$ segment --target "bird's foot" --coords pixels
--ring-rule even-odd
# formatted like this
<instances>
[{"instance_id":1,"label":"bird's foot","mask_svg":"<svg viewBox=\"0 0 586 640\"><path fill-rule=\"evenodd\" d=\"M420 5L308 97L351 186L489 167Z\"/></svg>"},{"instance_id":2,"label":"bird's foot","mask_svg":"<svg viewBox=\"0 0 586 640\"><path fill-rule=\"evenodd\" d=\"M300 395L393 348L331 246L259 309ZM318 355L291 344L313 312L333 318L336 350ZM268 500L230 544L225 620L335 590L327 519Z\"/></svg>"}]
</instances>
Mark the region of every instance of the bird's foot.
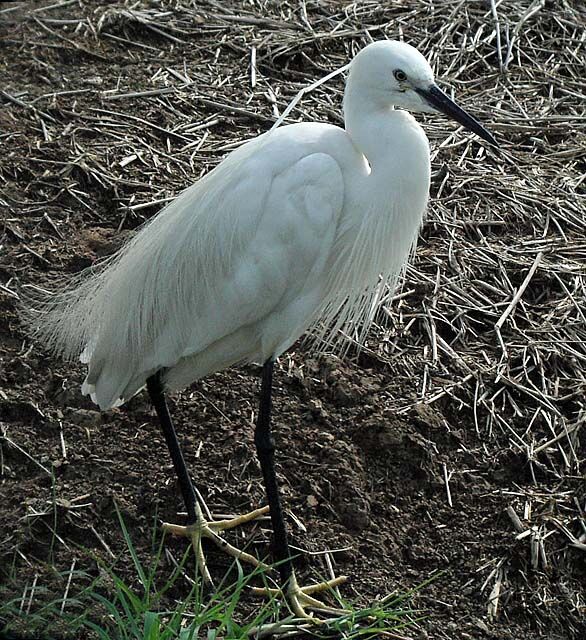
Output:
<instances>
[{"instance_id":1,"label":"bird's foot","mask_svg":"<svg viewBox=\"0 0 586 640\"><path fill-rule=\"evenodd\" d=\"M162 524L163 531L174 535L188 537L191 541L196 557L196 561L204 581L212 583L211 577L202 547L202 541L205 537L210 540L226 553L237 559L268 571L270 567L250 554L232 545L219 535L219 533L262 517L269 512L269 507L265 506L248 513L229 519L213 521L206 521L200 511L197 522L185 526L167 523Z\"/></svg>"},{"instance_id":2,"label":"bird's foot","mask_svg":"<svg viewBox=\"0 0 586 640\"><path fill-rule=\"evenodd\" d=\"M297 581L295 574L293 573L288 582L285 590L277 588L262 588L254 587L252 592L256 595L274 597L285 596L293 614L298 618L308 621L319 623L328 621L316 617L312 614L307 612L306 609L310 609L322 614L325 614L331 618L333 616L337 617L347 614L348 610L330 606L313 597L313 594L333 589L348 580L347 576L342 576L326 581L312 585L300 587Z\"/></svg>"}]
</instances>

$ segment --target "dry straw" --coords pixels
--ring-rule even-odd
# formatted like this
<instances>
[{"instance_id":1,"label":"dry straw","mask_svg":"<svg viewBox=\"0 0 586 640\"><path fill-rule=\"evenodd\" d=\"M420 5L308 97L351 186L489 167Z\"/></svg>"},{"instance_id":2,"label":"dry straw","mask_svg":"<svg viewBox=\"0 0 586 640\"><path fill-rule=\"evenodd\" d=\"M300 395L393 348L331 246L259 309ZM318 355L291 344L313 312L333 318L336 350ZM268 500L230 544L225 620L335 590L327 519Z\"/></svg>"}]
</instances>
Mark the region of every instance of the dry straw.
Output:
<instances>
[{"instance_id":1,"label":"dry straw","mask_svg":"<svg viewBox=\"0 0 586 640\"><path fill-rule=\"evenodd\" d=\"M436 68L439 80L503 142L497 157L471 136L438 117L427 118L426 128L434 149L432 201L415 260L408 269L400 291L388 294L365 353L384 365L391 379L408 379L403 395L381 391L377 399L389 414L411 416L425 404L448 425L458 424L473 431L498 466L506 450L535 481L510 488L510 533L525 546L526 569L550 570L570 561L569 548L584 552L586 536L583 497L573 494L584 465L583 434L586 357L585 225L586 129L584 74L586 67L584 15L575 1L471 2L462 0L401 2L273 2L263 9L234 2L84 3L83 10L70 0L42 6L27 15L23 2L1 12L6 39L24 12L31 26L30 39L42 53L85 57L96 73L57 92L43 91L43 83L17 79L0 93L11 122L19 120L23 134L2 134L2 144L17 150L0 158L3 175L31 172L30 192L2 191L7 231L15 241L4 263L3 293L15 297L13 278L31 281L30 267L49 272L67 268L57 255L67 235L114 222L119 230L135 226L247 138L269 128L299 90L342 65L370 39L403 38L421 49ZM302 119L341 122L341 77L307 94L288 115L288 122ZM485 590L488 612L496 616L504 588L506 561L494 557ZM160 50L187 45L183 67L158 62ZM453 469L444 469L450 501L458 502ZM37 59L29 63L38 77L51 72ZM548 600L548 586L533 595ZM93 240L107 252L110 240ZM38 131L46 144L36 148ZM116 65L109 64L114 46ZM29 131L28 150L22 141Z\"/></svg>"}]
</instances>

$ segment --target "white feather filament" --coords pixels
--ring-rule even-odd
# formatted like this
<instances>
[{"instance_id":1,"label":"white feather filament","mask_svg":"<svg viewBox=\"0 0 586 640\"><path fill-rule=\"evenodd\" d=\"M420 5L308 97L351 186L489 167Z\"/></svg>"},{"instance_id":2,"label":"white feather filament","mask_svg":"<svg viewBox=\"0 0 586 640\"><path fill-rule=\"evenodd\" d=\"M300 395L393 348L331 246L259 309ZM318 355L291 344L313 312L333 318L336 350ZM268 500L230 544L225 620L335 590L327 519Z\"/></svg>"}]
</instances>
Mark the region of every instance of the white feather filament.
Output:
<instances>
[{"instance_id":1,"label":"white feather filament","mask_svg":"<svg viewBox=\"0 0 586 640\"><path fill-rule=\"evenodd\" d=\"M332 253L336 258L329 270L326 298L317 313L307 339L313 350L319 354L328 352L343 356L354 343L359 348L364 345L370 328L377 314L381 298L389 291L394 291L400 275L410 256L415 250L418 234L418 227L413 231L407 220L403 220L396 210L387 215L378 216L373 212L367 212L353 242L349 243L343 235L338 237Z\"/></svg>"}]
</instances>

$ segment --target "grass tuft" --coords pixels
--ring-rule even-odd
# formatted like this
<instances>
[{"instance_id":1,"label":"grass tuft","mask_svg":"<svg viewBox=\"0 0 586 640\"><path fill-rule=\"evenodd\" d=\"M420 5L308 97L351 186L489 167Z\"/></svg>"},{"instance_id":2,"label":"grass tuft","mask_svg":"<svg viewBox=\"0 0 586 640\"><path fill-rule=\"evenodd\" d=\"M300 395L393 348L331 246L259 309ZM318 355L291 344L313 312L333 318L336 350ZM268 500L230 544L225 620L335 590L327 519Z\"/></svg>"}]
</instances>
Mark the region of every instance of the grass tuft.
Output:
<instances>
[{"instance_id":1,"label":"grass tuft","mask_svg":"<svg viewBox=\"0 0 586 640\"><path fill-rule=\"evenodd\" d=\"M163 553L164 536L153 538L154 552L148 563L142 562L119 510L118 517L127 553L134 568L134 578L122 578L114 563L107 565L97 558L98 576L93 578L86 573L77 571L61 575L55 573L54 578L63 583L83 585L75 591L68 587L62 597L51 597L50 591L37 585L21 594L5 599L0 605L0 638L54 640L66 638L108 640L242 640L272 636L358 639L363 640L388 637L401 638L397 633L421 620L421 614L410 607L410 599L428 583L406 592L394 593L367 607L343 599L331 592L338 606L349 612L320 624L294 618L283 601L276 597L260 600L251 599L249 587L260 582L267 584L271 581L262 568L245 574L237 561L217 587L209 593L204 589L202 578L190 579L186 566L192 555L190 548L170 571ZM170 595L179 592L180 597ZM233 579L235 567L237 578Z\"/></svg>"}]
</instances>

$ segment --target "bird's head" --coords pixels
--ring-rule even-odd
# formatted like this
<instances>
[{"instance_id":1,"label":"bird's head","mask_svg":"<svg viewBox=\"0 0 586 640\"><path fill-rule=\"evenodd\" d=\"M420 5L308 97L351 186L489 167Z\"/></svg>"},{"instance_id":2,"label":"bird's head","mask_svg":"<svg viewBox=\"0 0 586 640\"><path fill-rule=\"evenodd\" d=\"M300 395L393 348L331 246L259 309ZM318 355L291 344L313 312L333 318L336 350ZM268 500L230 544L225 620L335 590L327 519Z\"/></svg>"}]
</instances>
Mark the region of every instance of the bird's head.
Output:
<instances>
[{"instance_id":1,"label":"bird's head","mask_svg":"<svg viewBox=\"0 0 586 640\"><path fill-rule=\"evenodd\" d=\"M394 106L417 112L435 113L440 112L455 120L493 145L499 146L492 135L475 119L456 104L435 84L433 72L425 57L416 49L407 43L396 41L378 41L368 45L355 56L350 67L350 79L364 96L384 106Z\"/></svg>"}]
</instances>

